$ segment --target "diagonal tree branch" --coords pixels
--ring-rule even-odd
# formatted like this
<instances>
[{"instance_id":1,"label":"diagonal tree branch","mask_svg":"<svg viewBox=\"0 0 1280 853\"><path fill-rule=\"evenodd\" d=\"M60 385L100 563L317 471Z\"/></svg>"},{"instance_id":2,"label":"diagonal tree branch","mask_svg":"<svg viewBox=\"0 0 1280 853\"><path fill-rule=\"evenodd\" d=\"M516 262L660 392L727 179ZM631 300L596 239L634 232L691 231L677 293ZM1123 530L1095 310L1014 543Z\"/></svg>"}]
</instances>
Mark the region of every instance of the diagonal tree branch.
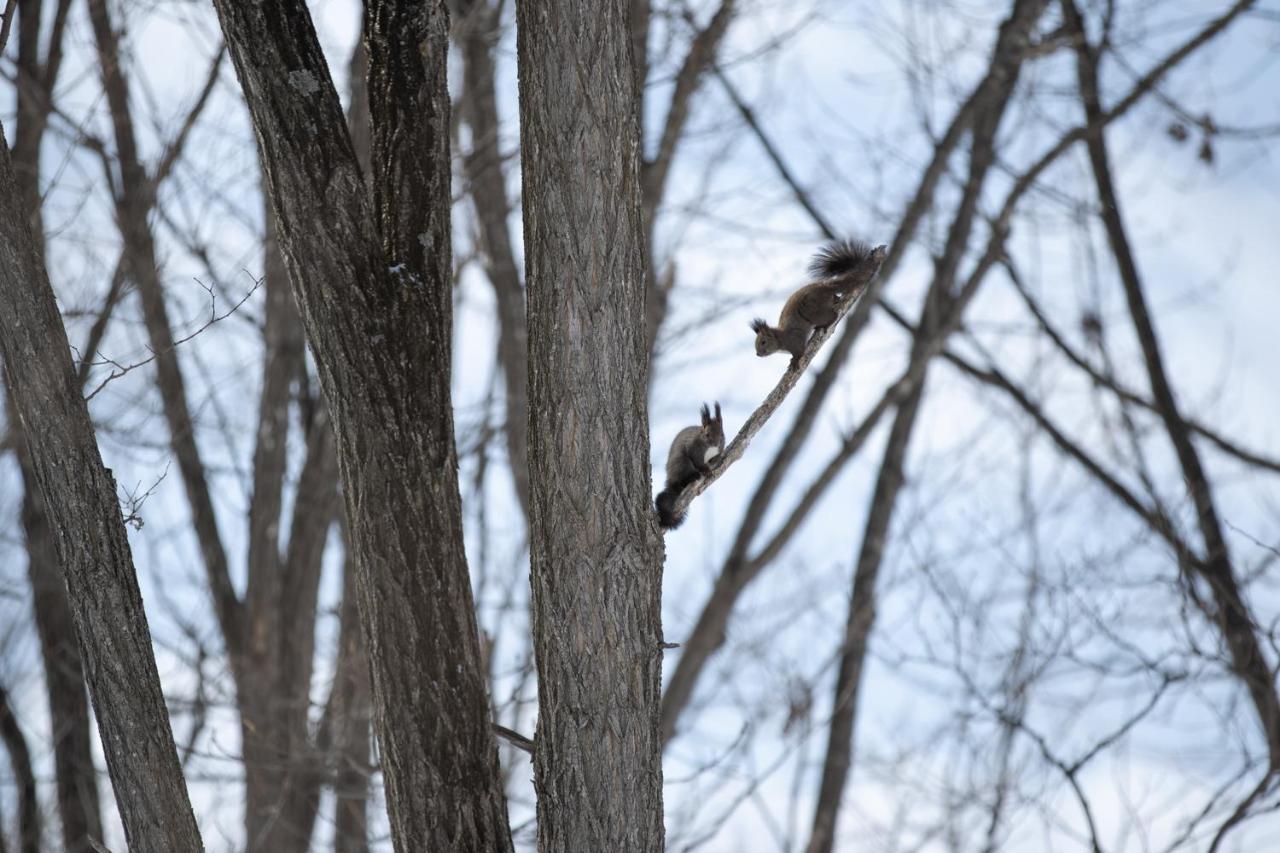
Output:
<instances>
[{"instance_id":1,"label":"diagonal tree branch","mask_svg":"<svg viewBox=\"0 0 1280 853\"><path fill-rule=\"evenodd\" d=\"M186 384L178 359L159 272L155 243L148 220L153 184L140 163L127 83L121 65L118 36L109 17L105 0L89 0L88 6L115 137L121 181L121 194L116 200L116 213L128 264L142 299L144 320L157 368L157 382L170 435L170 440L183 479L218 621L234 668L243 653L243 616L241 604L231 580L226 551L219 533L205 466L195 439L195 428L186 399Z\"/></svg>"}]
</instances>

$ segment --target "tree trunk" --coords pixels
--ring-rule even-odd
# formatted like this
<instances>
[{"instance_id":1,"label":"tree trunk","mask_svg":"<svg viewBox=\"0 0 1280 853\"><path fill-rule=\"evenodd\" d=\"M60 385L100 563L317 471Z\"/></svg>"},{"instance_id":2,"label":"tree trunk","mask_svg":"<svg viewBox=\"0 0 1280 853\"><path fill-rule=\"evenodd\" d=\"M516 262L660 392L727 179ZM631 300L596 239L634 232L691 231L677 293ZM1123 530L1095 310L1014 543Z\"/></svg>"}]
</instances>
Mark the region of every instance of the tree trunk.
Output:
<instances>
[{"instance_id":1,"label":"tree trunk","mask_svg":"<svg viewBox=\"0 0 1280 853\"><path fill-rule=\"evenodd\" d=\"M356 596L351 576L352 562L348 561L344 568L344 598L340 616L338 663L333 705L336 725L333 750L336 767L333 786L335 797L335 853L368 853L367 808L369 781L372 771L369 744L370 686L362 639L359 629L355 604Z\"/></svg>"},{"instance_id":2,"label":"tree trunk","mask_svg":"<svg viewBox=\"0 0 1280 853\"><path fill-rule=\"evenodd\" d=\"M12 170L7 145L0 134L0 348L14 408L27 436L41 436L30 448L33 469L55 532L56 551L65 576L105 755L131 851L185 851L202 849L177 755L152 650L149 633L113 481L102 463L88 413L72 368L67 338L43 264L32 242Z\"/></svg>"},{"instance_id":3,"label":"tree trunk","mask_svg":"<svg viewBox=\"0 0 1280 853\"><path fill-rule=\"evenodd\" d=\"M90 850L89 839L102 840L97 774L92 755L89 710L81 658L75 642L74 623L63 580L59 572L54 538L36 482L27 447L17 450L25 488L22 513L35 620L44 666L54 758L57 799L64 846L68 853L86 853Z\"/></svg>"},{"instance_id":4,"label":"tree trunk","mask_svg":"<svg viewBox=\"0 0 1280 853\"><path fill-rule=\"evenodd\" d=\"M65 587L57 562L54 538L36 482L20 425L15 420L10 427L15 437L23 492L22 517L35 624L39 636L50 716L57 802L64 847L68 853L83 853L89 849L89 838L102 840L97 772L92 755L89 708L82 664ZM18 8L17 108L12 155L15 177L36 250L42 260L45 256L41 194L39 188L41 144L51 106L49 100L62 56L62 40L69 3L60 3L56 9L43 62L39 48L43 0L23 0Z\"/></svg>"},{"instance_id":5,"label":"tree trunk","mask_svg":"<svg viewBox=\"0 0 1280 853\"><path fill-rule=\"evenodd\" d=\"M0 684L0 740L8 753L8 759L17 792L18 818L18 853L38 853L41 849L41 816L37 794L37 785L32 766L29 748L10 704L7 690ZM3 822L0 822L0 847L3 847Z\"/></svg>"},{"instance_id":6,"label":"tree trunk","mask_svg":"<svg viewBox=\"0 0 1280 853\"><path fill-rule=\"evenodd\" d=\"M471 131L471 149L463 162L476 212L480 245L498 309L499 329L498 355L505 379L505 397L507 450L516 496L527 519L529 509L528 430L528 347L524 290L514 255L509 224L511 209L507 196L499 134L500 127L495 76L496 44L501 34L501 4L481 0L458 29L463 71L462 112Z\"/></svg>"},{"instance_id":7,"label":"tree trunk","mask_svg":"<svg viewBox=\"0 0 1280 853\"><path fill-rule=\"evenodd\" d=\"M662 546L650 507L647 371L637 92L627 2L586 3L578 0L518 4L518 48L530 368L530 434L532 591L540 707L534 761L540 851L655 851L663 848L662 774L659 717Z\"/></svg>"},{"instance_id":8,"label":"tree trunk","mask_svg":"<svg viewBox=\"0 0 1280 853\"><path fill-rule=\"evenodd\" d=\"M441 4L369 3L370 104L373 127L375 216L306 5L299 0L261 4L216 0L217 11L253 120L281 244L335 429L340 470L357 574L358 599L372 674L374 705L393 841L398 850L510 850L510 840L481 668L478 635L463 545L450 396L451 295L446 14Z\"/></svg>"}]
</instances>

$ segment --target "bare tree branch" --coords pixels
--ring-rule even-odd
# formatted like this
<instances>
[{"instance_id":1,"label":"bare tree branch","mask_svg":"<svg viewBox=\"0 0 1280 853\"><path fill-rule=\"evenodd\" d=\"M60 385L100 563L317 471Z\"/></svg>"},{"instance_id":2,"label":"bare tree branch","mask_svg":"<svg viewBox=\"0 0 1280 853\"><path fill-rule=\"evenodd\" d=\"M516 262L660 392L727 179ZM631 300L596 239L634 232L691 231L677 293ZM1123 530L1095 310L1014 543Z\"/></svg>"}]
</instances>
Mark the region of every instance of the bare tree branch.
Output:
<instances>
[{"instance_id":1,"label":"bare tree branch","mask_svg":"<svg viewBox=\"0 0 1280 853\"><path fill-rule=\"evenodd\" d=\"M1081 18L1073 0L1061 0L1065 18L1079 38L1077 49L1080 91L1090 131L1086 140L1100 203L1099 213L1105 226L1147 370L1156 407L1172 443L1192 499L1205 549L1204 559L1193 564L1215 595L1216 612L1206 614L1217 623L1231 652L1234 670L1245 684L1255 706L1270 755L1267 776L1280 772L1280 696L1276 691L1274 675L1254 631L1255 622L1237 582L1209 480L1174 397L1122 215L1121 206L1112 178L1109 155L1103 133L1104 117L1099 98L1097 49L1088 43Z\"/></svg>"}]
</instances>

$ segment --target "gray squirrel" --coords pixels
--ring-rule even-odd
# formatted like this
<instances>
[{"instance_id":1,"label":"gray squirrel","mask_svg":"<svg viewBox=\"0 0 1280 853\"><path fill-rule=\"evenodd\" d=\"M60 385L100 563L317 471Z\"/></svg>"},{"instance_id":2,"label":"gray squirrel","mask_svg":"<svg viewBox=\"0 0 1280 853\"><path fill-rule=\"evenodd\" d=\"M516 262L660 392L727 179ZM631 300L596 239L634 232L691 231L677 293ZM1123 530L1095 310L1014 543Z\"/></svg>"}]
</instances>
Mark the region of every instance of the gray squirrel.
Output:
<instances>
[{"instance_id":1,"label":"gray squirrel","mask_svg":"<svg viewBox=\"0 0 1280 853\"><path fill-rule=\"evenodd\" d=\"M725 437L720 405L717 401L713 418L706 403L701 408L701 425L685 427L678 432L670 447L666 467L666 487L657 496L655 503L661 527L665 530L676 529L685 519L685 513L674 514L675 503L685 488L699 478L710 474L710 462L725 449Z\"/></svg>"},{"instance_id":2,"label":"gray squirrel","mask_svg":"<svg viewBox=\"0 0 1280 853\"><path fill-rule=\"evenodd\" d=\"M784 350L792 355L789 368L795 369L813 330L823 331L836 320L838 302L850 289L848 278L873 252L869 245L853 240L830 242L816 254L809 266L810 275L818 280L799 288L784 304L777 327L770 326L763 319L755 318L750 327L756 332L755 347L757 356L765 357Z\"/></svg>"}]
</instances>

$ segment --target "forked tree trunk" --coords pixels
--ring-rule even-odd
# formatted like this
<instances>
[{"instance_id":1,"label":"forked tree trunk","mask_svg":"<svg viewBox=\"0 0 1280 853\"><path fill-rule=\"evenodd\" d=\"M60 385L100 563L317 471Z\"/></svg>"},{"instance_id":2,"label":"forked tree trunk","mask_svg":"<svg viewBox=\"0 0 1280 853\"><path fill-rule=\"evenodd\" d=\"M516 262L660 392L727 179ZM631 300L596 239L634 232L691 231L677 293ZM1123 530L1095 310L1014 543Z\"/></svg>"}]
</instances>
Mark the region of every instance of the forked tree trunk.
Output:
<instances>
[{"instance_id":1,"label":"forked tree trunk","mask_svg":"<svg viewBox=\"0 0 1280 853\"><path fill-rule=\"evenodd\" d=\"M41 437L29 445L33 470L55 533L56 551L63 570L108 767L130 851L193 851L202 849L172 735L113 478L103 465L90 419L72 366L66 333L42 261L32 241L12 169L7 144L0 133L0 348L13 406L27 436Z\"/></svg>"},{"instance_id":2,"label":"forked tree trunk","mask_svg":"<svg viewBox=\"0 0 1280 853\"><path fill-rule=\"evenodd\" d=\"M447 17L442 3L370 2L367 7L373 154L373 208L307 7L302 0L256 3L214 0L253 122L271 203L280 227L280 241L333 422L356 573L358 598L372 675L374 710L393 842L399 850L510 850L510 840L480 660L478 634L463 544L450 395L451 323L449 104L446 87Z\"/></svg>"},{"instance_id":3,"label":"forked tree trunk","mask_svg":"<svg viewBox=\"0 0 1280 853\"><path fill-rule=\"evenodd\" d=\"M638 98L627 0L553 0L518 4L518 49L530 374L531 553L534 630L540 705L534 761L540 851L655 851L663 848L661 742L659 728L662 546L650 506L649 442L647 428L647 352L639 162Z\"/></svg>"}]
</instances>

